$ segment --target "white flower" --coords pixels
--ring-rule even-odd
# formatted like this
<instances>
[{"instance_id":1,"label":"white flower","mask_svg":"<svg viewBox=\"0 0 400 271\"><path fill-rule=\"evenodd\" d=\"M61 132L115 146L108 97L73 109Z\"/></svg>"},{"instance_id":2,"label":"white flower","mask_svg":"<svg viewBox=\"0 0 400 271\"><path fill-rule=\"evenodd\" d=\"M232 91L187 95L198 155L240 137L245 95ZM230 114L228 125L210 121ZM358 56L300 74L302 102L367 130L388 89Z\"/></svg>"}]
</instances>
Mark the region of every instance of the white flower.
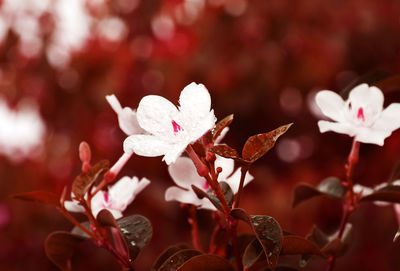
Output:
<instances>
[{"instance_id":1,"label":"white flower","mask_svg":"<svg viewBox=\"0 0 400 271\"><path fill-rule=\"evenodd\" d=\"M100 191L92 198L91 203L92 212L95 217L101 210L106 209L111 212L115 219L122 218L122 213L127 207L135 198L146 186L150 184L149 180L143 177L140 181L137 177L130 178L126 176L121 179L108 189L108 191ZM67 210L71 212L84 212L84 208L77 204L79 203L75 200L71 201L65 201L64 205Z\"/></svg>"},{"instance_id":2,"label":"white flower","mask_svg":"<svg viewBox=\"0 0 400 271\"><path fill-rule=\"evenodd\" d=\"M131 109L132 108L126 107L122 108L118 100L115 95L108 95L107 94L106 99L114 111L117 112L119 125L121 129L125 134L130 135L137 134L141 134L145 133L144 131L139 125L137 118L136 111Z\"/></svg>"},{"instance_id":3,"label":"white flower","mask_svg":"<svg viewBox=\"0 0 400 271\"><path fill-rule=\"evenodd\" d=\"M325 90L319 92L316 96L316 102L324 114L336 122L324 121L319 121L318 123L321 134L327 131L333 131L338 133L347 134L352 137L358 142L376 144L382 146L386 137L390 136L392 132L400 127L400 103L393 103L383 110L383 106L384 98L381 90L376 87L370 87L366 84L361 84L350 91L348 100L344 101L339 95L331 91Z\"/></svg>"},{"instance_id":4,"label":"white flower","mask_svg":"<svg viewBox=\"0 0 400 271\"><path fill-rule=\"evenodd\" d=\"M211 108L211 98L205 86L201 84L191 83L182 90L179 101L180 105L179 110L176 106L166 99L160 96L154 95L145 96L140 102L137 111L137 119L140 126L150 134L142 135L132 135L127 138L124 143L124 150L129 153L133 152L139 155L151 157L164 155L163 159L168 165L174 162L178 158L188 145L194 142L210 129L214 127L216 119Z\"/></svg>"},{"instance_id":5,"label":"white flower","mask_svg":"<svg viewBox=\"0 0 400 271\"><path fill-rule=\"evenodd\" d=\"M203 209L216 210L212 204L207 198L199 199L192 190L191 186L192 184L205 191L206 191L210 188L205 178L199 176L193 163L188 157L179 157L176 162L169 166L168 170L173 180L177 186L170 187L166 190L165 197L166 201L178 201L182 203L193 204ZM215 167L220 167L224 170L219 175L218 182L224 181L229 184L234 194L238 192L241 174L240 169L239 169L234 172L234 162L232 159L228 159L217 156L215 163ZM244 186L254 179L254 178L251 174L247 173L244 183Z\"/></svg>"}]
</instances>

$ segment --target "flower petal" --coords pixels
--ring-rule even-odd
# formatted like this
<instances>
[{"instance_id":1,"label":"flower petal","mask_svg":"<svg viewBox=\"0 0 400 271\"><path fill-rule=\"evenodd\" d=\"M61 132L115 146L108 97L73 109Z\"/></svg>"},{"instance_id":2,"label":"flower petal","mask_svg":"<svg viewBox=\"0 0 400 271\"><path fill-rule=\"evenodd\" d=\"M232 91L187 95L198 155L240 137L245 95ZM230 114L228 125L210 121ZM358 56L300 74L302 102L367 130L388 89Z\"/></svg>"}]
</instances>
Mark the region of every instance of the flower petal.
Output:
<instances>
[{"instance_id":1,"label":"flower petal","mask_svg":"<svg viewBox=\"0 0 400 271\"><path fill-rule=\"evenodd\" d=\"M180 107L180 111L186 115L191 116L194 118L204 119L210 111L211 107L211 98L209 92L203 84L197 84L193 82L186 86L182 91L180 95L179 101Z\"/></svg>"},{"instance_id":2,"label":"flower petal","mask_svg":"<svg viewBox=\"0 0 400 271\"><path fill-rule=\"evenodd\" d=\"M387 108L383 110L379 118L377 119L372 128L376 129L381 130L393 131L399 128L400 128L400 103L391 103Z\"/></svg>"},{"instance_id":3,"label":"flower petal","mask_svg":"<svg viewBox=\"0 0 400 271\"><path fill-rule=\"evenodd\" d=\"M140 192L151 182L144 177L140 182L136 176L132 178L125 176L109 188L109 199L111 203L111 207L116 210L123 212L130 203L135 199L136 195L140 193Z\"/></svg>"},{"instance_id":4,"label":"flower petal","mask_svg":"<svg viewBox=\"0 0 400 271\"><path fill-rule=\"evenodd\" d=\"M173 164L169 165L168 170L169 173L174 182L179 186L183 188L190 189L192 184L197 186L201 186L204 183L205 179L199 176L193 163L190 158L184 157L179 157Z\"/></svg>"},{"instance_id":5,"label":"flower petal","mask_svg":"<svg viewBox=\"0 0 400 271\"><path fill-rule=\"evenodd\" d=\"M183 142L178 142L175 144L171 144L164 157L163 158L167 165L169 165L175 162L179 156L183 153L187 146L190 142L186 141L181 141Z\"/></svg>"},{"instance_id":6,"label":"flower petal","mask_svg":"<svg viewBox=\"0 0 400 271\"><path fill-rule=\"evenodd\" d=\"M341 121L344 119L343 116L343 110L345 106L345 102L343 100L337 93L328 90L324 90L319 92L318 92L315 99L316 99L316 103L321 110L323 114L335 121Z\"/></svg>"},{"instance_id":7,"label":"flower petal","mask_svg":"<svg viewBox=\"0 0 400 271\"><path fill-rule=\"evenodd\" d=\"M148 157L152 157L159 156L164 154L171 148L169 144L152 135L131 135L125 139L124 144L124 151L127 153L131 153L133 152L139 155Z\"/></svg>"},{"instance_id":8,"label":"flower petal","mask_svg":"<svg viewBox=\"0 0 400 271\"><path fill-rule=\"evenodd\" d=\"M124 133L128 135L139 134L145 133L144 129L141 128L139 124L137 119L137 115L135 111L128 107L125 107L118 116L119 125L121 129Z\"/></svg>"},{"instance_id":9,"label":"flower petal","mask_svg":"<svg viewBox=\"0 0 400 271\"><path fill-rule=\"evenodd\" d=\"M354 138L358 141L363 143L376 144L382 147L384 143L384 139L389 136L390 136L391 132L392 131L380 130L374 129L366 127L358 127L356 133L356 137Z\"/></svg>"},{"instance_id":10,"label":"flower petal","mask_svg":"<svg viewBox=\"0 0 400 271\"><path fill-rule=\"evenodd\" d=\"M345 123L338 123L326 121L319 121L318 124L321 134L322 133L329 131L332 131L343 134L346 134L352 137L353 136L355 135L355 130L352 126L348 125Z\"/></svg>"},{"instance_id":11,"label":"flower petal","mask_svg":"<svg viewBox=\"0 0 400 271\"><path fill-rule=\"evenodd\" d=\"M349 94L349 99L348 99L351 103L352 107L356 110L361 107L370 111L371 112L363 112L367 115L374 116L382 112L383 107L384 97L382 92L379 88L372 86L370 87L366 84L361 84L351 90Z\"/></svg>"},{"instance_id":12,"label":"flower petal","mask_svg":"<svg viewBox=\"0 0 400 271\"><path fill-rule=\"evenodd\" d=\"M106 98L107 101L115 112L118 114L122 111L122 108L118 100L114 94L110 95L107 95Z\"/></svg>"},{"instance_id":13,"label":"flower petal","mask_svg":"<svg viewBox=\"0 0 400 271\"><path fill-rule=\"evenodd\" d=\"M201 205L201 200L196 197L195 193L191 190L186 190L179 188L175 186L172 186L167 189L165 193L165 200L168 201L177 201L183 203L192 204L197 206Z\"/></svg>"},{"instance_id":14,"label":"flower petal","mask_svg":"<svg viewBox=\"0 0 400 271\"><path fill-rule=\"evenodd\" d=\"M219 181L226 181L230 175L232 175L234 168L234 160L232 159L224 158L220 156L216 155L215 165L216 169L217 167L221 167L222 168L222 172L219 175Z\"/></svg>"},{"instance_id":15,"label":"flower petal","mask_svg":"<svg viewBox=\"0 0 400 271\"><path fill-rule=\"evenodd\" d=\"M66 209L70 212L84 212L85 210L83 206L79 205L77 201L65 201L64 204L65 209Z\"/></svg>"},{"instance_id":16,"label":"flower petal","mask_svg":"<svg viewBox=\"0 0 400 271\"><path fill-rule=\"evenodd\" d=\"M137 117L139 124L143 129L152 134L164 137L173 136L174 132L172 122L178 113L176 106L166 99L160 96L154 95L148 95L141 100L137 109Z\"/></svg>"},{"instance_id":17,"label":"flower petal","mask_svg":"<svg viewBox=\"0 0 400 271\"><path fill-rule=\"evenodd\" d=\"M241 174L241 170L239 169L238 169L225 181L228 183L232 190L235 195L238 192L240 183ZM250 182L253 180L254 180L254 176L247 172L244 182L243 188L244 187Z\"/></svg>"}]
</instances>

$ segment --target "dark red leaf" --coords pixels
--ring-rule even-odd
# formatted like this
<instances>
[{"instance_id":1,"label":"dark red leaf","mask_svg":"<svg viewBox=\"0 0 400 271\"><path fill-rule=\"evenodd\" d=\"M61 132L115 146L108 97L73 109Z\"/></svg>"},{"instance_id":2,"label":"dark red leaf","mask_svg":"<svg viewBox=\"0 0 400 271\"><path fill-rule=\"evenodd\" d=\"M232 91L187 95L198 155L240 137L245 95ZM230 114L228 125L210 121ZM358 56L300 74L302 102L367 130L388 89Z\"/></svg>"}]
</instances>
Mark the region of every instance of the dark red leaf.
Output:
<instances>
[{"instance_id":1,"label":"dark red leaf","mask_svg":"<svg viewBox=\"0 0 400 271\"><path fill-rule=\"evenodd\" d=\"M176 253L181 250L188 249L190 248L190 246L186 244L179 244L177 245L171 246L164 250L159 256L155 262L151 270L153 271L157 271L167 259Z\"/></svg>"},{"instance_id":2,"label":"dark red leaf","mask_svg":"<svg viewBox=\"0 0 400 271\"><path fill-rule=\"evenodd\" d=\"M391 174L387 182L390 183L391 183L397 179L400 174L400 161L398 161L395 166L392 170Z\"/></svg>"},{"instance_id":3,"label":"dark red leaf","mask_svg":"<svg viewBox=\"0 0 400 271\"><path fill-rule=\"evenodd\" d=\"M33 201L42 203L49 204L56 206L60 206L60 200L59 196L54 193L46 191L31 191L33 192L28 192L11 195L14 198L30 201Z\"/></svg>"},{"instance_id":4,"label":"dark red leaf","mask_svg":"<svg viewBox=\"0 0 400 271\"><path fill-rule=\"evenodd\" d=\"M368 195L361 198L360 201L383 201L396 203L400 203L400 186L396 185L389 185L387 186L382 188Z\"/></svg>"},{"instance_id":5,"label":"dark red leaf","mask_svg":"<svg viewBox=\"0 0 400 271\"><path fill-rule=\"evenodd\" d=\"M282 244L282 238L283 234L280 226L278 222L273 218L269 216L257 215L250 215L246 213L243 209L238 208L232 210L231 214L234 218L239 219L245 222L250 225L257 238L261 244L268 261L271 268L274 269L277 263L281 248Z\"/></svg>"},{"instance_id":6,"label":"dark red leaf","mask_svg":"<svg viewBox=\"0 0 400 271\"><path fill-rule=\"evenodd\" d=\"M86 239L90 238L90 236L80 228L77 226L76 226L71 230L71 234L79 236ZM90 226L90 222L88 221L87 221L80 223L80 224L89 231L91 232Z\"/></svg>"},{"instance_id":7,"label":"dark red leaf","mask_svg":"<svg viewBox=\"0 0 400 271\"><path fill-rule=\"evenodd\" d=\"M193 185L191 187L199 199L205 198L209 199L212 204L219 210L223 213L223 209L219 200L214 194L212 190L210 188L210 190L206 192L199 188ZM223 182L219 182L219 184L224 194L225 199L229 206L231 207L234 199L234 195L232 190L229 185L225 182L221 181Z\"/></svg>"},{"instance_id":8,"label":"dark red leaf","mask_svg":"<svg viewBox=\"0 0 400 271\"><path fill-rule=\"evenodd\" d=\"M225 259L215 255L206 254L208 255L202 255L196 256L191 258L178 268L178 271L203 271L207 270L226 271L233 271L235 270L231 264L226 260Z\"/></svg>"},{"instance_id":9,"label":"dark red leaf","mask_svg":"<svg viewBox=\"0 0 400 271\"><path fill-rule=\"evenodd\" d=\"M335 177L328 177L321 182L316 188L307 184L299 184L295 189L294 196L293 207L297 206L300 203L304 201L312 198L316 196L324 195L335 198L340 199L344 196L346 192L346 188L344 187L339 179Z\"/></svg>"},{"instance_id":10,"label":"dark red leaf","mask_svg":"<svg viewBox=\"0 0 400 271\"><path fill-rule=\"evenodd\" d=\"M284 125L272 131L265 133L256 135L249 138L246 142L243 148L242 153L242 159L250 163L252 163L263 156L274 146L277 139L287 131L292 125L292 123Z\"/></svg>"},{"instance_id":11,"label":"dark red leaf","mask_svg":"<svg viewBox=\"0 0 400 271\"><path fill-rule=\"evenodd\" d=\"M74 235L68 232L61 231L57 231L50 234L47 238L45 242L45 251L47 256L56 266L62 270L71 270L71 264L70 260L72 256L77 245L84 239L79 236Z\"/></svg>"},{"instance_id":12,"label":"dark red leaf","mask_svg":"<svg viewBox=\"0 0 400 271\"><path fill-rule=\"evenodd\" d=\"M114 227L118 228L118 224L111 212L106 209L102 209L97 215L96 219L102 227Z\"/></svg>"},{"instance_id":13,"label":"dark red leaf","mask_svg":"<svg viewBox=\"0 0 400 271\"><path fill-rule=\"evenodd\" d=\"M210 148L209 152L210 151L225 158L236 159L241 159L239 156L239 155L236 150L225 144L220 144L222 145L217 145L211 148Z\"/></svg>"},{"instance_id":14,"label":"dark red leaf","mask_svg":"<svg viewBox=\"0 0 400 271\"><path fill-rule=\"evenodd\" d=\"M201 252L193 249L182 249L184 250L180 250L168 258L157 271L175 271L187 261L192 258L194 257L202 254Z\"/></svg>"},{"instance_id":15,"label":"dark red leaf","mask_svg":"<svg viewBox=\"0 0 400 271\"><path fill-rule=\"evenodd\" d=\"M249 244L254 240L256 240L256 236L253 234L242 234L237 237L238 248L240 253L242 256L244 252Z\"/></svg>"},{"instance_id":16,"label":"dark red leaf","mask_svg":"<svg viewBox=\"0 0 400 271\"><path fill-rule=\"evenodd\" d=\"M233 119L233 114L231 114L220 121L218 122L212 131L213 141L215 141L221 133L225 127L229 126L232 123Z\"/></svg>"},{"instance_id":17,"label":"dark red leaf","mask_svg":"<svg viewBox=\"0 0 400 271\"><path fill-rule=\"evenodd\" d=\"M310 255L315 255L324 256L319 247L314 243L300 236L290 235L286 235L288 236L284 236L283 235L281 255L289 255L298 254L305 255L303 254Z\"/></svg>"},{"instance_id":18,"label":"dark red leaf","mask_svg":"<svg viewBox=\"0 0 400 271\"><path fill-rule=\"evenodd\" d=\"M109 166L109 162L106 160L102 160L96 164L87 171L83 173L82 173L76 178L72 184L72 190L73 194L77 197L78 200L83 199L84 196L100 175L108 171Z\"/></svg>"},{"instance_id":19,"label":"dark red leaf","mask_svg":"<svg viewBox=\"0 0 400 271\"><path fill-rule=\"evenodd\" d=\"M243 254L242 261L244 267L248 269L249 268L255 264L258 260L263 259L260 257L265 256L262 245L261 244L258 239L254 237L253 241L250 242L247 246ZM266 259L265 257L262 258Z\"/></svg>"},{"instance_id":20,"label":"dark red leaf","mask_svg":"<svg viewBox=\"0 0 400 271\"><path fill-rule=\"evenodd\" d=\"M152 230L152 226L150 222L146 217L139 215L130 215L132 216L127 216L117 220L118 225L121 232L125 239L128 246L129 250L130 259L133 260L137 257L140 251L150 242L152 235L153 231Z\"/></svg>"}]
</instances>

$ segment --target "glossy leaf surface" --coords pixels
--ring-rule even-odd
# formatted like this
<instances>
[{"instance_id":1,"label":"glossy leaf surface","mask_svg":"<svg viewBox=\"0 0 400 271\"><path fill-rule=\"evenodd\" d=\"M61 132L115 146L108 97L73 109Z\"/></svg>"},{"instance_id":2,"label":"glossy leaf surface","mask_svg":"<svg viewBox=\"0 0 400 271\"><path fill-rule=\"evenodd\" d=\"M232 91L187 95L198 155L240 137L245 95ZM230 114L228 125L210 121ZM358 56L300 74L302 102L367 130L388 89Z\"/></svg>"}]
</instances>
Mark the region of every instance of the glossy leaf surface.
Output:
<instances>
[{"instance_id":1,"label":"glossy leaf surface","mask_svg":"<svg viewBox=\"0 0 400 271\"><path fill-rule=\"evenodd\" d=\"M215 255L206 254L208 255L203 255L195 256L191 258L178 268L178 271L201 271L208 270L229 271L233 271L235 270L231 264L225 259Z\"/></svg>"},{"instance_id":2,"label":"glossy leaf surface","mask_svg":"<svg viewBox=\"0 0 400 271\"><path fill-rule=\"evenodd\" d=\"M109 166L109 162L107 160L103 160L101 161L100 161L85 172L81 173L74 181L72 185L72 193L76 196L78 200L82 199L88 190L94 183L100 175L108 171Z\"/></svg>"}]
</instances>

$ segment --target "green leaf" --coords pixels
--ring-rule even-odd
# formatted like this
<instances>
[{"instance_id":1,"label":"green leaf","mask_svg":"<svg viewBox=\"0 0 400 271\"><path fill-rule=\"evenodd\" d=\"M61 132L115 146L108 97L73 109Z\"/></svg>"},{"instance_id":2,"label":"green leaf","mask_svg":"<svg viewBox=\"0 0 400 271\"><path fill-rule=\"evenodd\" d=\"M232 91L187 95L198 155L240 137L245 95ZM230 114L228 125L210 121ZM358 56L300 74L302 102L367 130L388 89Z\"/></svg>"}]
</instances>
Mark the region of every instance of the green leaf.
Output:
<instances>
[{"instance_id":1,"label":"green leaf","mask_svg":"<svg viewBox=\"0 0 400 271\"><path fill-rule=\"evenodd\" d=\"M225 127L227 127L232 123L233 119L233 114L231 114L220 121L218 122L212 131L213 141L215 141L221 133Z\"/></svg>"},{"instance_id":2,"label":"green leaf","mask_svg":"<svg viewBox=\"0 0 400 271\"><path fill-rule=\"evenodd\" d=\"M254 162L266 154L275 144L278 138L282 135L287 132L287 130L291 127L293 123L289 123L291 124L284 125L272 131L265 133L256 135L249 138L246 142L243 148L242 153L242 159L250 163Z\"/></svg>"},{"instance_id":3,"label":"green leaf","mask_svg":"<svg viewBox=\"0 0 400 271\"><path fill-rule=\"evenodd\" d=\"M190 246L186 244L177 244L179 245L174 245L169 247L162 252L157 259L154 264L151 270L153 271L157 271L167 259L179 251L190 248Z\"/></svg>"},{"instance_id":4,"label":"green leaf","mask_svg":"<svg viewBox=\"0 0 400 271\"><path fill-rule=\"evenodd\" d=\"M102 160L93 166L87 171L82 173L77 177L75 179L73 183L72 184L72 192L78 200L83 200L84 196L100 175L108 171L109 167L109 162L106 160Z\"/></svg>"},{"instance_id":5,"label":"green leaf","mask_svg":"<svg viewBox=\"0 0 400 271\"><path fill-rule=\"evenodd\" d=\"M11 197L28 201L32 201L37 202L48 204L60 207L60 200L59 196L54 193L46 191L31 191L33 192L28 192L16 194L12 195Z\"/></svg>"},{"instance_id":6,"label":"green leaf","mask_svg":"<svg viewBox=\"0 0 400 271\"><path fill-rule=\"evenodd\" d=\"M186 261L185 263L178 268L178 271L201 271L208 270L229 271L233 271L235 270L231 264L225 259L215 255L206 254L208 255L203 255L195 256Z\"/></svg>"},{"instance_id":7,"label":"green leaf","mask_svg":"<svg viewBox=\"0 0 400 271\"><path fill-rule=\"evenodd\" d=\"M57 231L50 234L47 238L45 242L45 251L48 258L60 269L64 271L71 270L71 261L70 261L76 247L80 242L85 239L79 236L75 235L68 232L61 231Z\"/></svg>"},{"instance_id":8,"label":"green leaf","mask_svg":"<svg viewBox=\"0 0 400 271\"><path fill-rule=\"evenodd\" d=\"M187 261L192 258L194 257L202 254L201 252L193 249L182 249L184 250L180 250L168 258L157 271L175 271Z\"/></svg>"},{"instance_id":9,"label":"green leaf","mask_svg":"<svg viewBox=\"0 0 400 271\"><path fill-rule=\"evenodd\" d=\"M193 185L191 186L197 197L200 199L206 198L210 200L210 201L216 208L222 212L223 212L223 209L219 200L214 194L212 190L213 189L211 189L206 192L199 188ZM219 184L224 194L225 199L228 205L231 207L234 199L234 195L232 190L229 185L225 182L221 181L223 182L219 182Z\"/></svg>"},{"instance_id":10,"label":"green leaf","mask_svg":"<svg viewBox=\"0 0 400 271\"><path fill-rule=\"evenodd\" d=\"M380 189L373 192L373 193L363 197L361 197L360 201L382 201L396 203L400 203L400 186L396 185L389 185Z\"/></svg>"},{"instance_id":11,"label":"green leaf","mask_svg":"<svg viewBox=\"0 0 400 271\"><path fill-rule=\"evenodd\" d=\"M310 185L306 184L299 184L295 189L294 196L293 207L295 207L302 202L317 196L324 195L328 196L333 198L340 199L346 194L346 189L338 178L334 177L328 177L321 182L316 188Z\"/></svg>"},{"instance_id":12,"label":"green leaf","mask_svg":"<svg viewBox=\"0 0 400 271\"><path fill-rule=\"evenodd\" d=\"M261 244L263 248L265 254L270 267L273 269L276 267L278 259L282 245L282 237L283 235L282 230L278 222L273 218L269 216L257 215L250 215L246 213L243 209L237 208L232 210L230 214L235 218L243 221L250 225L258 240Z\"/></svg>"}]
</instances>

